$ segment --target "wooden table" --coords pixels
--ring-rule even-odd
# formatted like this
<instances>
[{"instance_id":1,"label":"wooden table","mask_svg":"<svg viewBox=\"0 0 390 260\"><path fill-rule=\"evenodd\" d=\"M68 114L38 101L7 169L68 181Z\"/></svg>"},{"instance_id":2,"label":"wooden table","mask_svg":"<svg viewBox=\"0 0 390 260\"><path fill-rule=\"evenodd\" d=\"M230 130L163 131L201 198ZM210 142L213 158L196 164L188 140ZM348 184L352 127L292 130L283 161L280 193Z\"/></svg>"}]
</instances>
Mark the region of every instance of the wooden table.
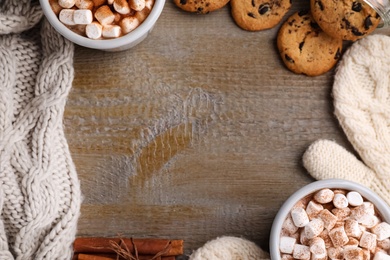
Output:
<instances>
[{"instance_id":1,"label":"wooden table","mask_svg":"<svg viewBox=\"0 0 390 260\"><path fill-rule=\"evenodd\" d=\"M229 6L207 15L190 14L180 10L171 1L167 1L165 8L153 31L144 42L129 51L110 53L76 47L74 64L76 74L65 112L65 130L73 158L76 165L84 197L78 231L78 236L115 236L119 233L129 237L160 237L184 240L187 255L216 236L230 235L248 238L267 250L269 234L273 219L282 203L297 189L313 181L302 165L302 154L313 141L322 138L333 139L348 149L353 150L333 115L331 93L334 70L322 76L314 77L293 74L284 67L276 48L276 34L280 26L262 32L250 32L240 29L231 18ZM308 6L308 1L299 0L294 3L288 15ZM389 33L386 28L376 32Z\"/></svg>"}]
</instances>

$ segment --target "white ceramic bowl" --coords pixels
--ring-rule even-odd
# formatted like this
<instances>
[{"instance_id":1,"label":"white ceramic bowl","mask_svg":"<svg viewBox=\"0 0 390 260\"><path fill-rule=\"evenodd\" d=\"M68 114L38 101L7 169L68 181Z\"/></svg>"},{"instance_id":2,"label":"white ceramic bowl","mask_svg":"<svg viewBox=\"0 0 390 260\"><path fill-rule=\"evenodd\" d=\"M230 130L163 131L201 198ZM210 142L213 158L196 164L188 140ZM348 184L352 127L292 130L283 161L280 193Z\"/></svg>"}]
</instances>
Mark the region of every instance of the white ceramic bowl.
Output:
<instances>
[{"instance_id":1,"label":"white ceramic bowl","mask_svg":"<svg viewBox=\"0 0 390 260\"><path fill-rule=\"evenodd\" d=\"M384 221L390 223L390 207L375 193L366 187L359 184L353 182L340 179L329 179L314 182L307 185L303 187L291 195L285 202L280 209L275 218L272 225L270 239L270 252L271 260L281 260L281 255L279 249L279 244L280 236L282 225L284 221L288 215L292 207L300 200L308 195L312 194L319 190L324 188L335 189L342 189L359 192L365 199L372 202L376 207Z\"/></svg>"},{"instance_id":2,"label":"white ceramic bowl","mask_svg":"<svg viewBox=\"0 0 390 260\"><path fill-rule=\"evenodd\" d=\"M135 29L131 32L123 36L114 39L94 40L80 35L74 32L61 23L58 18L52 10L48 0L40 0L40 3L45 16L53 27L62 35L69 40L81 46L96 49L107 51L120 51L128 49L134 47L145 39L153 28L159 17L162 11L165 4L165 0L156 0L148 17Z\"/></svg>"}]
</instances>

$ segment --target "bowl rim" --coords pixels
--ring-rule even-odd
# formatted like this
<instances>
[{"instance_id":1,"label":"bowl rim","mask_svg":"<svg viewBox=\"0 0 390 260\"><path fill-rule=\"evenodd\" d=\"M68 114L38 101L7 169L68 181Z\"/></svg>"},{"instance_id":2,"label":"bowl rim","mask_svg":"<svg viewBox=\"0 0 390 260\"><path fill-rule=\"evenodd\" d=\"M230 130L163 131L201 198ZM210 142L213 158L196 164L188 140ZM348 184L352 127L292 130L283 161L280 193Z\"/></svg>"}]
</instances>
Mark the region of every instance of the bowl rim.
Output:
<instances>
[{"instance_id":1,"label":"bowl rim","mask_svg":"<svg viewBox=\"0 0 390 260\"><path fill-rule=\"evenodd\" d=\"M282 225L285 219L289 213L291 209L299 200L312 193L319 190L324 188L335 189L344 189L358 192L369 201L373 203L381 215L382 219L390 224L390 208L388 204L377 194L367 187L355 182L347 180L341 179L327 179L323 180L315 181L302 187L296 191L283 203L274 219L271 229L270 240L269 238L270 254L271 260L277 260L281 259L280 254L279 248L280 232Z\"/></svg>"},{"instance_id":2,"label":"bowl rim","mask_svg":"<svg viewBox=\"0 0 390 260\"><path fill-rule=\"evenodd\" d=\"M49 0L39 0L41 6L44 14L47 19L52 26L64 37L78 45L90 48L102 50L119 48L137 41L150 31L154 26L162 11L166 0L156 0L149 14L146 18L138 27L128 34L114 39L100 39L96 40L77 34L60 22L57 16L52 9L50 5Z\"/></svg>"}]
</instances>

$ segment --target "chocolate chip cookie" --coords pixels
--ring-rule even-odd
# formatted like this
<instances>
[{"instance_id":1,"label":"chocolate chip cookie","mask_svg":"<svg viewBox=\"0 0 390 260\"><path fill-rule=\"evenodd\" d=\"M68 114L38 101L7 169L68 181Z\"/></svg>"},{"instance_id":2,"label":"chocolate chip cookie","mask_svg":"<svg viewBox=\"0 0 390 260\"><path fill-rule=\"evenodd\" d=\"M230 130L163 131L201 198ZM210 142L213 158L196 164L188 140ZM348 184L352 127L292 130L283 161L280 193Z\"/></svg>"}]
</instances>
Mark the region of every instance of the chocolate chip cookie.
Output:
<instances>
[{"instance_id":1,"label":"chocolate chip cookie","mask_svg":"<svg viewBox=\"0 0 390 260\"><path fill-rule=\"evenodd\" d=\"M310 0L310 8L314 19L323 30L332 37L341 39L354 41L367 35L374 31L380 22L380 17L369 5L362 1L358 0Z\"/></svg>"},{"instance_id":2,"label":"chocolate chip cookie","mask_svg":"<svg viewBox=\"0 0 390 260\"><path fill-rule=\"evenodd\" d=\"M175 5L179 7L181 9L185 11L190 12L201 14L206 14L208 13L219 9L226 5L230 1L228 0L174 0Z\"/></svg>"},{"instance_id":3,"label":"chocolate chip cookie","mask_svg":"<svg viewBox=\"0 0 390 260\"><path fill-rule=\"evenodd\" d=\"M301 11L293 14L284 22L279 31L277 37L277 46L282 59L288 69L298 74L304 74L310 76L315 76L320 75L330 70L337 62L341 55L343 41L330 36L323 31L314 20L310 12L308 11Z\"/></svg>"},{"instance_id":4,"label":"chocolate chip cookie","mask_svg":"<svg viewBox=\"0 0 390 260\"><path fill-rule=\"evenodd\" d=\"M230 0L232 17L238 26L245 30L252 31L258 31L268 29L276 26L291 7L291 0Z\"/></svg>"}]
</instances>

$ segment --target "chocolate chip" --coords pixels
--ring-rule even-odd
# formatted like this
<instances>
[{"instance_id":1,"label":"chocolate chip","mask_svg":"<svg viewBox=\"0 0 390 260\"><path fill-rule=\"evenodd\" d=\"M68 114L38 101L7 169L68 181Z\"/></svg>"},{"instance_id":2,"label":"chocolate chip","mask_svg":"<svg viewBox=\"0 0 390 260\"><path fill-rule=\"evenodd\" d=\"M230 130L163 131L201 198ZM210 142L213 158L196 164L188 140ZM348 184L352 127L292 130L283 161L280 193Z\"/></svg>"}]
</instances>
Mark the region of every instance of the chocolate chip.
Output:
<instances>
[{"instance_id":1,"label":"chocolate chip","mask_svg":"<svg viewBox=\"0 0 390 260\"><path fill-rule=\"evenodd\" d=\"M371 16L367 16L364 22L365 29L368 30L373 24L371 20Z\"/></svg>"},{"instance_id":2,"label":"chocolate chip","mask_svg":"<svg viewBox=\"0 0 390 260\"><path fill-rule=\"evenodd\" d=\"M309 10L305 9L306 10L302 10L298 12L298 14L300 17L305 15L309 13Z\"/></svg>"},{"instance_id":3,"label":"chocolate chip","mask_svg":"<svg viewBox=\"0 0 390 260\"><path fill-rule=\"evenodd\" d=\"M253 1L251 2L253 7L255 7L255 0L251 0Z\"/></svg>"},{"instance_id":4,"label":"chocolate chip","mask_svg":"<svg viewBox=\"0 0 390 260\"><path fill-rule=\"evenodd\" d=\"M351 25L349 21L345 18L343 18L342 21L345 22L345 27L346 29L350 29L351 27Z\"/></svg>"},{"instance_id":5,"label":"chocolate chip","mask_svg":"<svg viewBox=\"0 0 390 260\"><path fill-rule=\"evenodd\" d=\"M268 3L267 3L260 5L258 11L260 15L263 15L268 12L270 8Z\"/></svg>"},{"instance_id":6,"label":"chocolate chip","mask_svg":"<svg viewBox=\"0 0 390 260\"><path fill-rule=\"evenodd\" d=\"M314 22L310 22L310 26L314 29L319 29L320 28L318 24Z\"/></svg>"},{"instance_id":7,"label":"chocolate chip","mask_svg":"<svg viewBox=\"0 0 390 260\"><path fill-rule=\"evenodd\" d=\"M337 60L341 57L341 53L340 48L338 48L336 53L334 57L335 60Z\"/></svg>"},{"instance_id":8,"label":"chocolate chip","mask_svg":"<svg viewBox=\"0 0 390 260\"><path fill-rule=\"evenodd\" d=\"M296 20L294 19L293 19L287 23L291 26L293 26L293 24L294 24Z\"/></svg>"},{"instance_id":9,"label":"chocolate chip","mask_svg":"<svg viewBox=\"0 0 390 260\"><path fill-rule=\"evenodd\" d=\"M316 3L322 12L324 9L324 7L322 2L320 1L316 1Z\"/></svg>"},{"instance_id":10,"label":"chocolate chip","mask_svg":"<svg viewBox=\"0 0 390 260\"><path fill-rule=\"evenodd\" d=\"M355 27L352 27L352 33L356 36L362 36L365 34L361 32Z\"/></svg>"},{"instance_id":11,"label":"chocolate chip","mask_svg":"<svg viewBox=\"0 0 390 260\"><path fill-rule=\"evenodd\" d=\"M180 4L183 5L187 4L187 0L180 0Z\"/></svg>"},{"instance_id":12,"label":"chocolate chip","mask_svg":"<svg viewBox=\"0 0 390 260\"><path fill-rule=\"evenodd\" d=\"M352 6L352 10L356 12L360 12L362 9L362 4L359 2L353 2Z\"/></svg>"},{"instance_id":13,"label":"chocolate chip","mask_svg":"<svg viewBox=\"0 0 390 260\"><path fill-rule=\"evenodd\" d=\"M197 10L197 12L201 13L203 10L203 8L202 7L198 7Z\"/></svg>"},{"instance_id":14,"label":"chocolate chip","mask_svg":"<svg viewBox=\"0 0 390 260\"><path fill-rule=\"evenodd\" d=\"M250 12L246 14L249 15L247 16L254 18L256 18L254 14Z\"/></svg>"},{"instance_id":15,"label":"chocolate chip","mask_svg":"<svg viewBox=\"0 0 390 260\"><path fill-rule=\"evenodd\" d=\"M294 63L294 60L286 54L285 53L285 58L288 62L293 63Z\"/></svg>"},{"instance_id":16,"label":"chocolate chip","mask_svg":"<svg viewBox=\"0 0 390 260\"><path fill-rule=\"evenodd\" d=\"M299 44L299 48L302 53L302 49L303 47L305 42L303 41Z\"/></svg>"}]
</instances>

